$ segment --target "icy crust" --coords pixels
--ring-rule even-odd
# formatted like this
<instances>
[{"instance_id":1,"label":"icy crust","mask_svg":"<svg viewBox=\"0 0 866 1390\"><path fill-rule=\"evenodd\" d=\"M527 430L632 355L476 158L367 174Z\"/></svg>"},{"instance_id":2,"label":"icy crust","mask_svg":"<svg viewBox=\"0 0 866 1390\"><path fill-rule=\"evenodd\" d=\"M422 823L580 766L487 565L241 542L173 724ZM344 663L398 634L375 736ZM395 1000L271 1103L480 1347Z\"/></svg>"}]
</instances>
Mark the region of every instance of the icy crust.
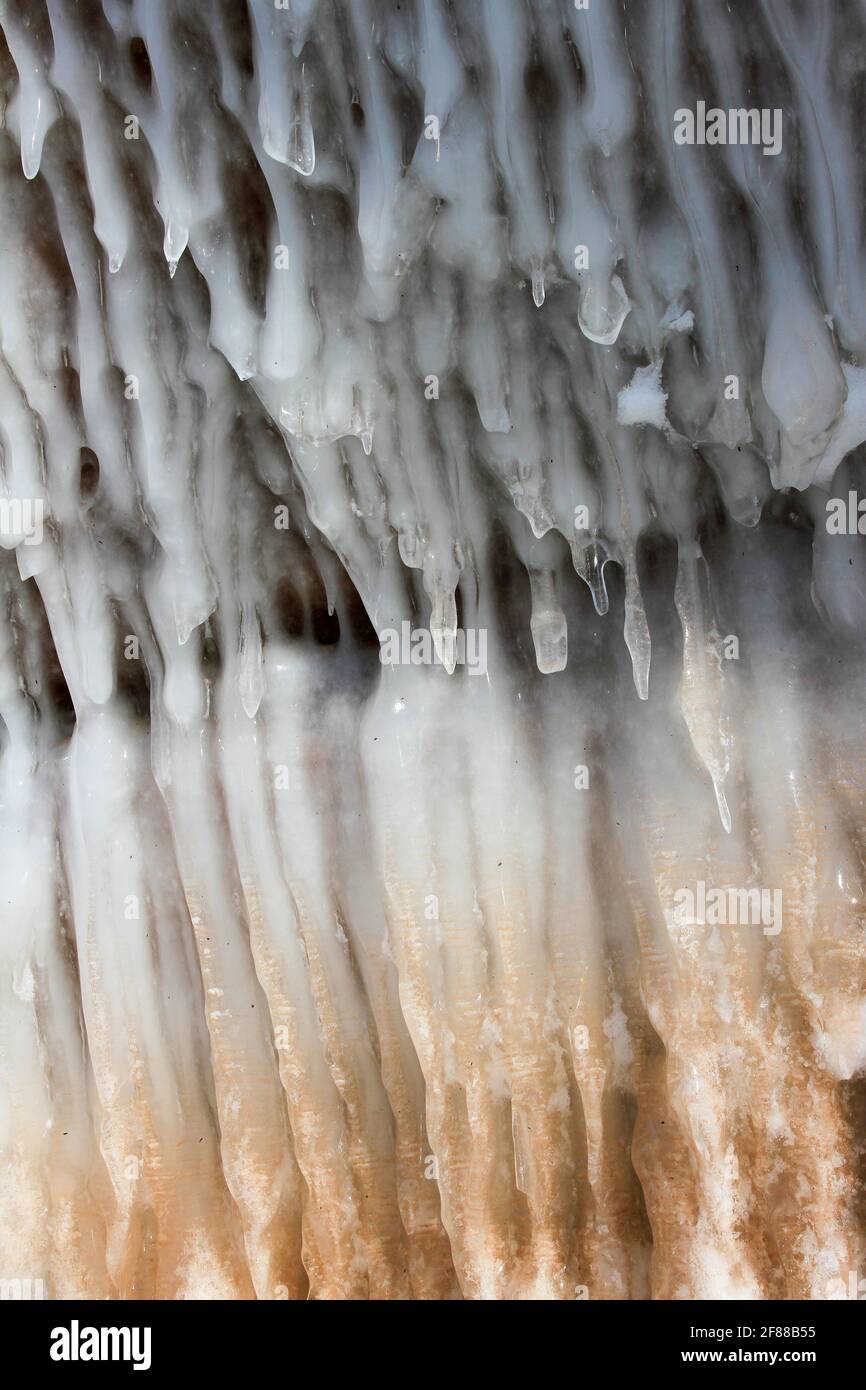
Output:
<instances>
[{"instance_id":1,"label":"icy crust","mask_svg":"<svg viewBox=\"0 0 866 1390\"><path fill-rule=\"evenodd\" d=\"M604 565L613 559L626 571L626 637L639 693L647 689L650 649L634 562L636 541L655 517L689 550L719 496L737 520L752 523L773 487L829 493L840 460L866 438L862 383L866 320L856 81L863 20L850 6L825 5L813 20L770 0L732 15L722 3L577 7L566 0L382 3L365 0L222 0L217 6L120 0L89 6L4 2L2 355L3 471L7 499L40 499L51 522L45 544L24 556L11 519L2 536L46 590L61 547L67 574L64 614L53 621L78 693L99 703L111 688L107 610L124 585L100 558L79 500L80 449L91 449L100 467L99 515L135 539L160 618L184 644L218 603L208 552L221 544L220 519L208 510L202 422L216 402L232 399L248 445L230 430L213 443L244 484L256 472L277 500L300 486L308 518L351 575L377 632L412 615L404 595L417 570L426 614L446 645L454 640L456 587L490 582L466 490L482 498L482 528L511 504L522 517L519 554L529 573L538 667L558 671L568 655L555 575L567 544L601 611L606 603ZM675 113L709 101L731 109L746 100L781 116L779 147L768 158L759 144L677 144ZM284 440L286 463L255 467L272 443L253 398ZM835 614L823 564L816 568L816 600ZM254 525L274 523L263 494Z\"/></svg>"},{"instance_id":2,"label":"icy crust","mask_svg":"<svg viewBox=\"0 0 866 1390\"><path fill-rule=\"evenodd\" d=\"M862 551L855 506L866 414L860 111L864 19L854 6L471 0L104 1L0 2L0 595L0 851L10 879L2 914L0 1278L43 1278L52 1294L182 1297L826 1297L866 1266L856 1206L863 1037L863 864ZM675 113L704 102L782 112L781 148L675 143ZM708 881L783 894L782 930L678 918L675 894ZM378 660L403 625L429 636L424 664ZM830 534L825 502L854 494L854 532Z\"/></svg>"}]
</instances>

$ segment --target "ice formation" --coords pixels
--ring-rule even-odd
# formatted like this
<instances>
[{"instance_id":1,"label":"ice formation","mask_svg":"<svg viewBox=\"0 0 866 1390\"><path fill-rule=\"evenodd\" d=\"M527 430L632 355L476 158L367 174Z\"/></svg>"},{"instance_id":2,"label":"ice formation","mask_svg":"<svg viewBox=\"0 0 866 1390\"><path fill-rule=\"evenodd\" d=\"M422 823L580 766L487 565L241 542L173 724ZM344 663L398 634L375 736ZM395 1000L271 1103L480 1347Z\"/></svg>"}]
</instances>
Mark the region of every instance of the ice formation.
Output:
<instances>
[{"instance_id":1,"label":"ice formation","mask_svg":"<svg viewBox=\"0 0 866 1390\"><path fill-rule=\"evenodd\" d=\"M862 1182L866 1041L864 548L859 501L866 483L866 255L863 176L866 10L849 0L146 0L0 0L0 717L0 1279L40 1280L53 1298L831 1298L866 1272Z\"/></svg>"}]
</instances>

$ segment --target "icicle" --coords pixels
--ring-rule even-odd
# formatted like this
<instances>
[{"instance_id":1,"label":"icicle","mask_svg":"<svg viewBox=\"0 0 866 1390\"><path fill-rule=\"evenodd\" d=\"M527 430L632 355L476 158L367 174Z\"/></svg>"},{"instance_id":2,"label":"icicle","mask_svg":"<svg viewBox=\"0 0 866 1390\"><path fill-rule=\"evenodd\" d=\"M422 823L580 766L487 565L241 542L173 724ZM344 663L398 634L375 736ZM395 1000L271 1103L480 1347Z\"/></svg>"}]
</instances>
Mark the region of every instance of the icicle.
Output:
<instances>
[{"instance_id":1,"label":"icicle","mask_svg":"<svg viewBox=\"0 0 866 1390\"><path fill-rule=\"evenodd\" d=\"M532 606L531 629L538 668L544 675L564 670L567 664L567 625L565 616L556 598L552 569L529 571Z\"/></svg>"},{"instance_id":2,"label":"icicle","mask_svg":"<svg viewBox=\"0 0 866 1390\"><path fill-rule=\"evenodd\" d=\"M651 656L651 639L646 617L634 555L626 559L625 572L624 638L631 656L634 682L639 698L645 701L648 697L648 685Z\"/></svg>"},{"instance_id":3,"label":"icicle","mask_svg":"<svg viewBox=\"0 0 866 1390\"><path fill-rule=\"evenodd\" d=\"M526 1195L530 1193L530 1162L529 1155L530 1151L525 1130L525 1122L516 1107L512 1107L512 1137L515 1185L518 1190Z\"/></svg>"},{"instance_id":4,"label":"icicle","mask_svg":"<svg viewBox=\"0 0 866 1390\"><path fill-rule=\"evenodd\" d=\"M316 157L314 133L310 115L310 104L308 86L303 64L294 101L294 116L289 130L285 156L285 162L304 177L311 177L315 169Z\"/></svg>"},{"instance_id":5,"label":"icicle","mask_svg":"<svg viewBox=\"0 0 866 1390\"><path fill-rule=\"evenodd\" d=\"M456 641L457 615L454 590L444 592L434 587L431 620L431 632L436 653L449 675L453 673L456 667L457 649Z\"/></svg>"},{"instance_id":6,"label":"icicle","mask_svg":"<svg viewBox=\"0 0 866 1390\"><path fill-rule=\"evenodd\" d=\"M542 307L545 301L545 276L543 267L534 266L532 270L532 295L534 304L538 308Z\"/></svg>"},{"instance_id":7,"label":"icicle","mask_svg":"<svg viewBox=\"0 0 866 1390\"><path fill-rule=\"evenodd\" d=\"M239 690L244 711L251 720L255 718L264 694L264 676L261 637L258 618L254 606L246 603L243 610L240 634L240 653Z\"/></svg>"},{"instance_id":8,"label":"icicle","mask_svg":"<svg viewBox=\"0 0 866 1390\"><path fill-rule=\"evenodd\" d=\"M631 305L620 277L614 274L608 283L600 284L595 279L590 279L581 295L578 312L578 320L581 331L591 341L607 347L615 344L625 319L630 311Z\"/></svg>"},{"instance_id":9,"label":"icicle","mask_svg":"<svg viewBox=\"0 0 866 1390\"><path fill-rule=\"evenodd\" d=\"M360 440L365 456L369 457L372 452L373 426L362 408L361 389L356 383L352 389L352 410L349 428L352 434Z\"/></svg>"},{"instance_id":10,"label":"icicle","mask_svg":"<svg viewBox=\"0 0 866 1390\"><path fill-rule=\"evenodd\" d=\"M169 217L165 223L164 254L165 258L168 263L170 277L173 278L179 261L188 243L188 229L177 224Z\"/></svg>"},{"instance_id":11,"label":"icicle","mask_svg":"<svg viewBox=\"0 0 866 1390\"><path fill-rule=\"evenodd\" d=\"M29 180L35 179L39 172L44 142L48 131L56 116L57 103L49 86L40 80L34 81L24 79L18 97L18 113L20 129L20 143L22 167L25 177Z\"/></svg>"},{"instance_id":12,"label":"icicle","mask_svg":"<svg viewBox=\"0 0 866 1390\"><path fill-rule=\"evenodd\" d=\"M721 822L726 832L730 833L732 821L725 790L725 783L730 763L729 751L731 741L723 701L724 693L718 634L715 629L710 608L706 565L696 543L688 547L681 545L675 589L675 603L683 631L683 668L680 697L683 714L695 751L711 776Z\"/></svg>"},{"instance_id":13,"label":"icicle","mask_svg":"<svg viewBox=\"0 0 866 1390\"><path fill-rule=\"evenodd\" d=\"M421 568L422 562L420 551L419 540L416 526L399 529L397 538L400 560L409 568Z\"/></svg>"},{"instance_id":14,"label":"icicle","mask_svg":"<svg viewBox=\"0 0 866 1390\"><path fill-rule=\"evenodd\" d=\"M574 553L574 568L590 589L596 611L601 617L608 612L609 602L603 571L608 558L599 542L594 541Z\"/></svg>"}]
</instances>

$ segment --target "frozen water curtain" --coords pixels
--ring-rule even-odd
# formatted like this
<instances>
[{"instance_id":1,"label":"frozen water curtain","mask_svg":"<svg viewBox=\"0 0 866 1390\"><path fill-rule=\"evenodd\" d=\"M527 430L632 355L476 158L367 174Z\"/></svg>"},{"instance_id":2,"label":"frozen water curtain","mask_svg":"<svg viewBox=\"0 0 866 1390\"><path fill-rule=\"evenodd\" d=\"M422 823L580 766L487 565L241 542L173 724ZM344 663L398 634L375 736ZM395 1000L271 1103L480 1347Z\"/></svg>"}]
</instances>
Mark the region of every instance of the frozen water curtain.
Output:
<instances>
[{"instance_id":1,"label":"frozen water curtain","mask_svg":"<svg viewBox=\"0 0 866 1390\"><path fill-rule=\"evenodd\" d=\"M0 1275L6 1287L33 1280L53 1299L834 1299L865 1274L863 1172L866 1041L866 544L866 5L844 0L1 0L0 58Z\"/></svg>"}]
</instances>

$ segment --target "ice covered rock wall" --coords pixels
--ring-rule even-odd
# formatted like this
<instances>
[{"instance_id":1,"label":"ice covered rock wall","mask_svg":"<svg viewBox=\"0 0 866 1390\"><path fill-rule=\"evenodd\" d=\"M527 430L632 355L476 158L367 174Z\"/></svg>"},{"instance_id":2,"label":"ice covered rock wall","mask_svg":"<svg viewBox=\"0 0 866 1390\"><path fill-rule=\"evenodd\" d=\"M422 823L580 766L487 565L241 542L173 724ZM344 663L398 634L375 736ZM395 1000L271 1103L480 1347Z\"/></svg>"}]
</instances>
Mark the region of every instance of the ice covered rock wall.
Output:
<instances>
[{"instance_id":1,"label":"ice covered rock wall","mask_svg":"<svg viewBox=\"0 0 866 1390\"><path fill-rule=\"evenodd\" d=\"M866 1278L862 1180L864 1126L864 551L857 506L866 485L865 9L851 0L212 0L0 0L0 868L0 1278L40 1280L54 1297L839 1297Z\"/></svg>"}]
</instances>

